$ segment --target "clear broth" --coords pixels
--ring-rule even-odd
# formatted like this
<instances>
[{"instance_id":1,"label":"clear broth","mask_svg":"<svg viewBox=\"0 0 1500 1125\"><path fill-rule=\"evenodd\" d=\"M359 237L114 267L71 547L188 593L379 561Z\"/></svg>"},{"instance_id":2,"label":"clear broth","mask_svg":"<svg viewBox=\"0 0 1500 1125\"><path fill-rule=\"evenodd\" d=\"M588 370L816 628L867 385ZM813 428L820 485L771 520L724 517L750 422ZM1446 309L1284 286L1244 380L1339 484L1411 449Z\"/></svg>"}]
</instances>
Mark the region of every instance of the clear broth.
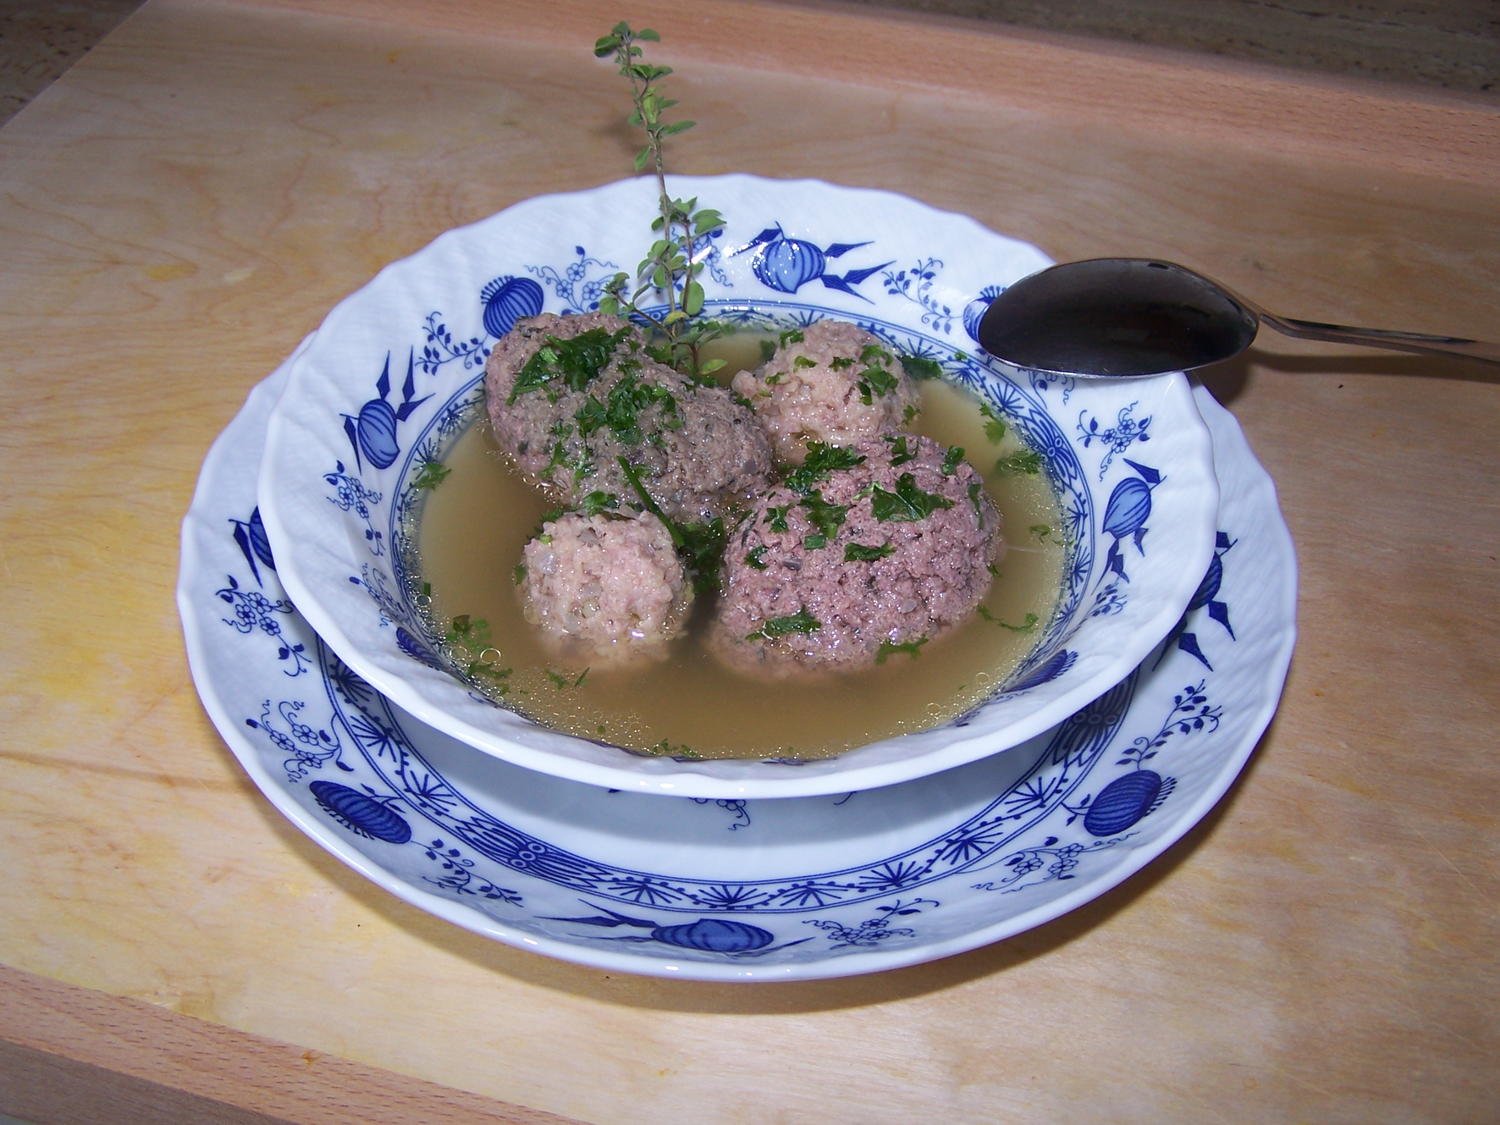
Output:
<instances>
[{"instance_id":1,"label":"clear broth","mask_svg":"<svg viewBox=\"0 0 1500 1125\"><path fill-rule=\"evenodd\" d=\"M1008 548L979 616L912 655L896 654L874 668L798 681L762 681L729 671L716 662L702 640L710 599L698 598L689 627L662 661L612 668L566 667L548 650L522 615L514 574L523 548L552 504L524 481L496 446L482 411L447 451L448 475L421 505L416 571L431 600L427 613L440 634L457 615L488 624L483 642L471 642L463 661L482 649L483 662L470 682L502 705L553 729L646 753L708 758L814 758L831 756L870 742L943 724L983 701L1012 674L1046 628L1059 600L1065 554L1057 501L1044 475L997 471L996 462L1023 449L1011 429L998 445L987 437L977 398L962 389L936 380L921 383L921 413L911 428L946 444L964 447L1001 511ZM745 349L744 363L759 362L759 343Z\"/></svg>"}]
</instances>

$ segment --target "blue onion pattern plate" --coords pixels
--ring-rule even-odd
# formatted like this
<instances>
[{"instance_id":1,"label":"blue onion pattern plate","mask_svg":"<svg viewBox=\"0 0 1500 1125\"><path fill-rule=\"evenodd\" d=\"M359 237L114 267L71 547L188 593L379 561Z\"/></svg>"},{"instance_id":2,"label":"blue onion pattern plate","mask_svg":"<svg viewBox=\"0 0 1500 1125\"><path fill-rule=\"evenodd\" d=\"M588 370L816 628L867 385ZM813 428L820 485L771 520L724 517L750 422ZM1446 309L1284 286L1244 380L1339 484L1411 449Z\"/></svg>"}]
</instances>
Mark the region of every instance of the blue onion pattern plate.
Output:
<instances>
[{"instance_id":1,"label":"blue onion pattern plate","mask_svg":"<svg viewBox=\"0 0 1500 1125\"><path fill-rule=\"evenodd\" d=\"M1210 439L1183 375L1126 383L1060 380L1005 367L980 352L972 333L996 290L1048 263L1038 250L954 215L893 194L810 181L776 181L737 175L675 180L674 189L724 211L726 231L700 246L709 311L720 319L787 326L826 316L853 320L901 351L923 356L983 399L1028 441L1059 496L1068 555L1060 609L1012 680L984 703L944 725L813 761L692 761L642 756L544 728L472 691L437 662L438 631L420 610L411 517L425 494L413 483L479 407L484 363L494 343L523 315L593 309L606 279L639 259L656 197L654 180L638 178L583 192L537 197L440 238L411 257L393 264L335 308L291 366L288 387L272 415L258 490L263 529L291 600L338 657L409 713L497 757L560 777L634 791L725 799L838 794L901 782L1000 752L1055 725L1124 678L1179 619L1213 553L1217 490Z\"/></svg>"},{"instance_id":2,"label":"blue onion pattern plate","mask_svg":"<svg viewBox=\"0 0 1500 1125\"><path fill-rule=\"evenodd\" d=\"M507 944L603 969L700 980L792 980L867 973L928 961L1006 938L1059 916L1114 887L1176 841L1220 799L1246 762L1277 704L1293 646L1296 578L1292 545L1270 481L1230 415L1200 389L1196 397L1213 435L1222 491L1215 551L1187 610L1158 648L1120 683L1062 723L1008 752L896 786L832 795L760 800L667 797L600 788L543 774L497 759L420 723L373 689L327 648L287 599L259 517L256 486L268 415L285 381L285 366L257 389L211 450L184 526L178 600L193 674L206 708L239 763L276 808L314 841L380 886L427 912Z\"/></svg>"}]
</instances>

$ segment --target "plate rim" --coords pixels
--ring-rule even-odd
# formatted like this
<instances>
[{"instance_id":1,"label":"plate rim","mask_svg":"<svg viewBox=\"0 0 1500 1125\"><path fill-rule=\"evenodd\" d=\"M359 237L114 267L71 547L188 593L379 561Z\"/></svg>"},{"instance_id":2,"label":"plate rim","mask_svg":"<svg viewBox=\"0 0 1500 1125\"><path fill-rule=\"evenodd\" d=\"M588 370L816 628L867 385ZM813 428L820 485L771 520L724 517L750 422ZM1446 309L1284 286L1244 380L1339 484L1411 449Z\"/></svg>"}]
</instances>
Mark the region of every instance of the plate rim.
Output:
<instances>
[{"instance_id":1,"label":"plate rim","mask_svg":"<svg viewBox=\"0 0 1500 1125\"><path fill-rule=\"evenodd\" d=\"M964 952L1001 940L1067 913L1127 880L1177 842L1217 804L1239 776L1275 712L1295 644L1297 583L1295 548L1276 497L1274 482L1255 458L1237 422L1201 388L1196 393L1207 398L1229 438L1242 444L1248 481L1238 482L1238 488L1267 488L1271 518L1263 521L1256 533L1274 536L1288 568L1281 590L1285 620L1277 629L1274 657L1262 666L1264 676L1253 697L1259 702L1239 744L1220 761L1210 783L1150 841L1131 847L1105 878L1084 881L1068 894L1049 899L997 922L944 939L900 949L877 949L779 965L722 964L621 953L548 939L508 926L487 914L414 885L362 853L327 819L316 819L271 777L243 729L209 703L210 686L201 682L209 662L193 626L202 613L193 601L196 553L193 536L213 491L211 469L226 456L230 438L257 403L275 393L274 375L253 390L245 405L212 445L182 528L183 551L178 594L190 665L205 706L235 758L276 809L316 843L368 879L417 908L487 937L583 965L649 975L711 981L750 981L822 979L891 970Z\"/></svg>"},{"instance_id":2,"label":"plate rim","mask_svg":"<svg viewBox=\"0 0 1500 1125\"><path fill-rule=\"evenodd\" d=\"M1005 729L1005 747L995 747L996 731L954 735L946 744L907 759L887 751L888 739L838 755L837 766L812 761L791 769L748 760L679 761L625 756L619 751L593 753L584 741L546 731L535 736L550 745L528 745L486 727L474 716L443 709L422 687L427 670L414 666L411 677L398 675L360 648L312 594L295 552L282 552L289 561L281 575L291 597L334 652L408 712L495 757L560 777L647 793L716 798L771 798L834 794L852 789L879 788L962 765L1020 744L1101 696L1132 671L1144 653L1106 654L1104 667L1089 679L1072 685L1031 715L1022 714ZM940 210L922 201L884 189L845 186L811 178L774 179L742 173L669 178L685 192L704 192L724 185L742 191L815 191L885 200L888 206L912 208L1045 261L1037 247L987 228L966 214ZM445 232L414 254L385 266L371 281L336 304L324 323L339 316L383 277L450 242L457 245L478 228L539 207L563 205L613 190L649 194L655 187L639 178L627 178L591 188L531 197L474 223ZM1150 388L1131 388L1132 395L1156 395L1158 408L1176 410L1182 418L1201 422L1187 378L1179 373L1153 380ZM1138 625L1137 634L1161 638L1178 618L1198 579L1181 578ZM268 483L277 468L269 457L259 477L262 513L273 548L296 539ZM1182 559L1181 573L1202 574L1212 552L1212 527L1207 534L1195 533L1191 545L1203 555ZM1211 468L1212 442L1205 427L1173 435L1173 439L1208 448ZM297 419L273 414L268 445L276 449L283 428L300 424ZM1210 525L1218 512L1216 480L1195 482L1195 487L1216 493L1205 515ZM294 363L291 379L310 378ZM860 756L873 748L883 748L867 761Z\"/></svg>"}]
</instances>

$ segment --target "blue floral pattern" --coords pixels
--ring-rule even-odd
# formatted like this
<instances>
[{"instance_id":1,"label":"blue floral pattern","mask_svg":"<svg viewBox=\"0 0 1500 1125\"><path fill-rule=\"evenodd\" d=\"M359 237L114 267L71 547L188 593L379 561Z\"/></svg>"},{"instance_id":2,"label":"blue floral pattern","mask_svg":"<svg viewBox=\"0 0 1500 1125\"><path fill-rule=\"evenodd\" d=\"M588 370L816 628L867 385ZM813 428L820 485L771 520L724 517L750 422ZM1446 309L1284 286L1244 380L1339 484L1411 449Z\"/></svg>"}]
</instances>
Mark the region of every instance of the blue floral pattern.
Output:
<instances>
[{"instance_id":1,"label":"blue floral pattern","mask_svg":"<svg viewBox=\"0 0 1500 1125\"><path fill-rule=\"evenodd\" d=\"M923 326L947 334L951 333L955 315L953 309L938 296L935 283L943 264L939 258L926 258L904 269L884 271L883 278L887 294L900 297L918 306L921 311L920 322Z\"/></svg>"},{"instance_id":2,"label":"blue floral pattern","mask_svg":"<svg viewBox=\"0 0 1500 1125\"><path fill-rule=\"evenodd\" d=\"M290 608L280 614L282 639L307 649L324 688L320 718L307 718L317 705L307 698L260 701L240 724L292 789L305 788L315 814L361 846L409 856L409 878L436 894L573 947L653 949L706 964L797 964L858 951L921 949L927 924L971 894L1033 895L1082 878L1111 852L1139 841L1146 824L1181 799L1178 778L1161 774L1157 761L1180 742L1218 738L1231 715L1215 698L1211 670L1164 697L1165 714L1144 725L1142 708L1158 696L1144 667L1035 745L1031 759L1005 785L934 833L856 863L769 877L725 878L722 871L691 875L692 861L657 871L625 866L538 835L485 808L492 799L466 790L423 752L402 716L322 645ZM1203 663L1198 653L1178 642L1209 622L1233 644L1229 612L1242 581L1222 563L1226 554L1248 550L1245 537L1225 531L1197 603L1154 663L1172 669ZM216 555L231 571L225 584L204 587L204 594L224 604L219 591L245 592L235 569L260 562L235 533L245 522L216 515L203 522L229 528ZM709 806L731 815L734 831L755 840L757 801L687 801L684 806ZM817 803L819 817L858 817L872 794ZM247 642L260 631L219 615L220 627ZM282 600L273 571L261 571L270 605ZM285 673L269 652L259 659L265 676Z\"/></svg>"},{"instance_id":3,"label":"blue floral pattern","mask_svg":"<svg viewBox=\"0 0 1500 1125\"><path fill-rule=\"evenodd\" d=\"M1289 653L1295 571L1272 488L1226 414L1199 392L1220 448L1219 475L1242 485L1226 492L1217 551L1182 622L1133 673L1049 732L945 775L837 796L730 802L606 792L494 760L413 721L334 655L290 605L256 509L256 479L267 422L284 370L217 442L186 526L180 598L194 674L212 718L249 775L304 832L381 884L441 916L514 944L594 965L713 980L815 977L906 964L1014 934L1115 884L1178 838L1232 781L1267 721ZM946 339L984 300L953 296L951 256L884 248L893 226L816 238L764 219L761 234L736 250L704 249L744 293L716 294L712 312L730 320L800 323L828 314L856 320L898 348L933 359L947 378L976 390L1035 447L1059 494L1071 539L1067 597L1077 613L1126 613L1139 591L1138 559L1161 550L1162 460L1142 454L1171 440L1158 417L1085 408L1067 433L1053 421L1076 387L1027 372L997 379L988 362ZM559 257L491 262L453 317L417 310L388 330L368 369L380 372L331 419L348 441L315 471L336 511L371 509L366 559L337 574L342 590L363 590L406 651L430 661L430 638L410 613L402 525L422 500L410 479L475 409L482 362L508 320L534 307L585 312L613 269L610 253L584 242ZM1018 685L1061 679L1088 655L1054 643L1019 674ZM1117 481L1104 511L1095 511L1089 489L1099 480ZM816 293L829 304L764 299ZM465 387L428 383L465 371ZM288 463L268 457L268 474Z\"/></svg>"},{"instance_id":4,"label":"blue floral pattern","mask_svg":"<svg viewBox=\"0 0 1500 1125\"><path fill-rule=\"evenodd\" d=\"M287 598L273 600L258 590L242 589L234 575L228 575L226 585L215 591L216 596L231 607L233 616L222 620L245 636L259 632L277 643L277 658L288 665L282 669L286 676L298 676L308 669L304 644L284 639L281 619L296 612ZM254 573L254 560L249 561Z\"/></svg>"},{"instance_id":5,"label":"blue floral pattern","mask_svg":"<svg viewBox=\"0 0 1500 1125\"><path fill-rule=\"evenodd\" d=\"M733 324L784 330L830 316L854 321L901 353L929 361L944 379L973 391L1036 453L1058 499L1066 560L1063 598L1021 667L989 697L947 725L1025 737L1042 725L1027 726L1022 701L1068 697L1080 676L1100 673L1070 642L1106 628L1132 638L1130 624L1161 597L1180 598L1181 570L1160 565L1163 531L1151 536L1144 516L1163 507L1167 540L1181 543L1180 526L1202 526L1201 517L1178 522L1181 505L1206 507L1212 490L1184 473L1158 493L1167 475L1142 456L1162 415L1183 423L1181 392L1145 412L1118 391L1092 396L1075 423L1063 422L1073 383L1001 368L973 347L967 331L998 284L974 286L963 270L974 238L994 237L967 227L961 238L931 239L932 248L953 247L953 253L913 252L904 227L873 223L856 209L831 208L809 224L797 206L782 209L757 196L740 224L731 210L726 233L700 239L692 253L705 267L706 315ZM396 638L361 668L408 705L458 714L466 731L494 730L496 723L479 711L505 706L465 680L465 669L447 666L448 680L402 675L387 658L405 653L434 667L445 647L416 598L421 585L411 538L426 493L417 485L428 462L441 461L462 424L482 412L483 366L498 339L522 317L542 311L567 315L595 310L608 280L621 272L618 235L593 228L573 241L530 237L546 224L517 221L487 261L465 254L463 290L443 270L442 299L413 305L421 286L405 286L399 302L413 318L381 325L373 386L342 375L349 367L343 356L322 386L341 388L348 401L333 418L345 428L347 456L323 474L345 530L364 538L374 566L354 578L378 606L377 624ZM335 595L327 568L300 568L308 554L294 549L283 561L293 585L340 621L340 634L374 640L367 624L345 619L347 586ZM766 764L807 774L798 761L766 758ZM1122 481L1119 466L1128 452L1134 476ZM1109 485L1114 487L1108 512L1096 511ZM546 246L549 257L519 249L524 245ZM303 518L293 541L312 536ZM591 759L600 769L629 768ZM1178 450L1168 433L1163 452ZM278 494L306 495L300 486Z\"/></svg>"},{"instance_id":6,"label":"blue floral pattern","mask_svg":"<svg viewBox=\"0 0 1500 1125\"><path fill-rule=\"evenodd\" d=\"M1134 412L1138 403L1133 402L1120 409L1113 424L1107 427L1101 427L1099 421L1085 410L1080 412L1077 427L1081 444L1086 448L1096 442L1106 450L1099 463L1099 480L1104 478L1115 456L1127 451L1136 443L1143 443L1150 440L1151 416L1135 419Z\"/></svg>"}]
</instances>

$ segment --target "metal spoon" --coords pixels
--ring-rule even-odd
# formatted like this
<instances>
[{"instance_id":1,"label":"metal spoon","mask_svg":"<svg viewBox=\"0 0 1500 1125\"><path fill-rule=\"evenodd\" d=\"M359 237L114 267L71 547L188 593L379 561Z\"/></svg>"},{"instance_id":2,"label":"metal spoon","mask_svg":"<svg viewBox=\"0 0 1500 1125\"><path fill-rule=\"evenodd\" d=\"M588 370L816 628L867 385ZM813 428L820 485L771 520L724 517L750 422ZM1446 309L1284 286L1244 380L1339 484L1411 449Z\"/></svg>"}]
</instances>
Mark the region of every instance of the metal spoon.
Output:
<instances>
[{"instance_id":1,"label":"metal spoon","mask_svg":"<svg viewBox=\"0 0 1500 1125\"><path fill-rule=\"evenodd\" d=\"M1280 317L1269 313L1213 281L1179 264L1152 259L1100 258L1052 266L1020 280L1000 293L982 316L978 329L979 342L988 353L1021 367L1059 375L1128 378L1195 369L1237 355L1252 343L1262 322L1289 336L1407 351L1453 355L1500 365L1500 345L1455 337L1351 327Z\"/></svg>"}]
</instances>

